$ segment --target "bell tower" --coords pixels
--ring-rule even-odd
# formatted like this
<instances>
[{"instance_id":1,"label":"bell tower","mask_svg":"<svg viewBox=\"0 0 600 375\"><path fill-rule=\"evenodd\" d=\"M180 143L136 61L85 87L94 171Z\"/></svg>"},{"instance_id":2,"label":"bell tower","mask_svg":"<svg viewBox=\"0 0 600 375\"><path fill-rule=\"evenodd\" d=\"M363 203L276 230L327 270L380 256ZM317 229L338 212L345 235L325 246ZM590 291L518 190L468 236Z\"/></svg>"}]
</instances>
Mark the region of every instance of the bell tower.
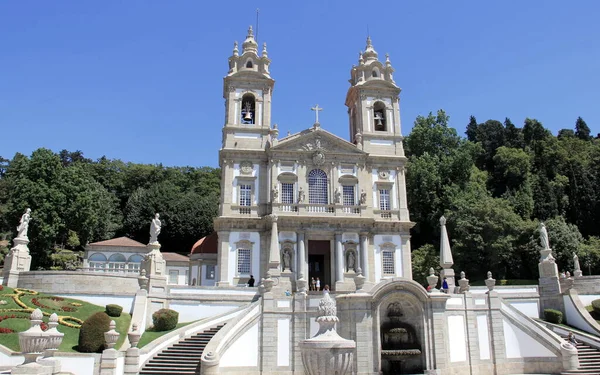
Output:
<instances>
[{"instance_id":1,"label":"bell tower","mask_svg":"<svg viewBox=\"0 0 600 375\"><path fill-rule=\"evenodd\" d=\"M271 98L274 82L270 75L269 68L271 61L268 57L266 43L263 44L262 53L258 54L258 45L254 37L252 27L250 26L240 55L237 42L234 43L233 55L229 59L229 72L224 78L223 94L226 109L225 116L225 123L223 129L223 149L263 149L270 138L271 112Z\"/></svg>"},{"instance_id":2,"label":"bell tower","mask_svg":"<svg viewBox=\"0 0 600 375\"><path fill-rule=\"evenodd\" d=\"M353 66L351 70L350 87L347 93L345 104L348 108L350 137L351 141L369 153L377 155L391 155L404 156L402 141L399 102L399 95L401 90L396 84L393 78L394 71L387 53L385 63L379 62L378 55L373 46L370 38L368 36L365 51L359 53L358 66Z\"/></svg>"}]
</instances>

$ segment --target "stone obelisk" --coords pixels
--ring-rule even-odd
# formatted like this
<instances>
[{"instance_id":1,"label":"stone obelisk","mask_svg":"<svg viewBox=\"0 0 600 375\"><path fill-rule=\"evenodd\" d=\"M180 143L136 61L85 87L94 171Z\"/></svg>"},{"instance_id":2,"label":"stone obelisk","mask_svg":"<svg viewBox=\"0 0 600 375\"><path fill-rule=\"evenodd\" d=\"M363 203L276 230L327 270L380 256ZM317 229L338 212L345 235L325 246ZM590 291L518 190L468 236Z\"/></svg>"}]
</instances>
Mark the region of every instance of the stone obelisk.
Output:
<instances>
[{"instance_id":1,"label":"stone obelisk","mask_svg":"<svg viewBox=\"0 0 600 375\"><path fill-rule=\"evenodd\" d=\"M440 276L443 284L444 277L448 285L448 293L454 293L456 285L455 282L455 273L452 267L453 265L453 259L449 240L448 235L446 228L446 218L441 215L440 220L441 233L440 238L440 265L442 269L440 272Z\"/></svg>"}]
</instances>

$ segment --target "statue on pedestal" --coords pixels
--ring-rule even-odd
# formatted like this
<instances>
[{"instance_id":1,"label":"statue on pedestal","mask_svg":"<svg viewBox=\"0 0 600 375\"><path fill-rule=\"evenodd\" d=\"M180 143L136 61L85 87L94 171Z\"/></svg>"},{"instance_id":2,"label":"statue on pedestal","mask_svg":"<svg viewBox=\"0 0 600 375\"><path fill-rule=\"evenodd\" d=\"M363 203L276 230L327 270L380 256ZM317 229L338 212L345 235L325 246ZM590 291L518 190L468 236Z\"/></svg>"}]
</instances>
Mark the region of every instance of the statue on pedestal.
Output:
<instances>
[{"instance_id":1,"label":"statue on pedestal","mask_svg":"<svg viewBox=\"0 0 600 375\"><path fill-rule=\"evenodd\" d=\"M27 238L28 227L30 219L31 209L27 208L25 212L22 216L20 220L20 222L17 228L17 238Z\"/></svg>"},{"instance_id":2,"label":"statue on pedestal","mask_svg":"<svg viewBox=\"0 0 600 375\"><path fill-rule=\"evenodd\" d=\"M545 225L542 221L539 228L541 244L544 250L546 250L550 249L548 234Z\"/></svg>"},{"instance_id":3,"label":"statue on pedestal","mask_svg":"<svg viewBox=\"0 0 600 375\"><path fill-rule=\"evenodd\" d=\"M154 218L151 223L150 228L150 239L149 243L158 243L158 235L160 234L161 230L161 222L159 218L161 216L157 213L156 213Z\"/></svg>"},{"instance_id":4,"label":"statue on pedestal","mask_svg":"<svg viewBox=\"0 0 600 375\"><path fill-rule=\"evenodd\" d=\"M305 199L305 193L302 187L300 187L298 193L298 203L303 203Z\"/></svg>"},{"instance_id":5,"label":"statue on pedestal","mask_svg":"<svg viewBox=\"0 0 600 375\"><path fill-rule=\"evenodd\" d=\"M355 256L353 251L351 251L348 253L347 264L348 271L354 271L355 269Z\"/></svg>"}]
</instances>

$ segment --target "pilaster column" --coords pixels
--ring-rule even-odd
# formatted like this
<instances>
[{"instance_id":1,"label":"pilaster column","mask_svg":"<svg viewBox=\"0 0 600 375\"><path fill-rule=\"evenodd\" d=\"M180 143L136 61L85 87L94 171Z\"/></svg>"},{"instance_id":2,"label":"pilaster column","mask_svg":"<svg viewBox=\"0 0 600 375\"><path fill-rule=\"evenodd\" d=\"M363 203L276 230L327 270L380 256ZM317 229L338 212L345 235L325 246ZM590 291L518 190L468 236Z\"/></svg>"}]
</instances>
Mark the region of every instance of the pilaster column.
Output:
<instances>
[{"instance_id":1,"label":"pilaster column","mask_svg":"<svg viewBox=\"0 0 600 375\"><path fill-rule=\"evenodd\" d=\"M335 247L336 269L336 282L343 282L344 261L342 245L342 233L335 233Z\"/></svg>"},{"instance_id":2,"label":"pilaster column","mask_svg":"<svg viewBox=\"0 0 600 375\"><path fill-rule=\"evenodd\" d=\"M365 280L369 281L369 272L368 255L368 251L367 234L365 233L361 233L360 236L360 253L362 274L365 278Z\"/></svg>"},{"instance_id":3,"label":"pilaster column","mask_svg":"<svg viewBox=\"0 0 600 375\"><path fill-rule=\"evenodd\" d=\"M306 275L305 247L305 233L302 231L298 231L297 234L298 252L297 257L297 265L298 279L303 279Z\"/></svg>"},{"instance_id":4,"label":"pilaster column","mask_svg":"<svg viewBox=\"0 0 600 375\"><path fill-rule=\"evenodd\" d=\"M230 231L218 231L218 257L219 273L218 271L219 281L217 282L217 286L230 286L229 277L229 246L229 239Z\"/></svg>"}]
</instances>

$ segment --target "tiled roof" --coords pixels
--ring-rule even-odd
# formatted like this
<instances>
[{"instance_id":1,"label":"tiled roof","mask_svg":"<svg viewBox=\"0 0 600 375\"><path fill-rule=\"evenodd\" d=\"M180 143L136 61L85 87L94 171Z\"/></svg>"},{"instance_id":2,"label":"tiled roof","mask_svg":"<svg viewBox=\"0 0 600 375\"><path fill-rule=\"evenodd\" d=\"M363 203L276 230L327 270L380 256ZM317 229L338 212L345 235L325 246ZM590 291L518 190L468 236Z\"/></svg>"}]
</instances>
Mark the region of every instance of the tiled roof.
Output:
<instances>
[{"instance_id":1,"label":"tiled roof","mask_svg":"<svg viewBox=\"0 0 600 375\"><path fill-rule=\"evenodd\" d=\"M199 240L193 245L191 250L191 254L217 254L218 238L217 234L218 233L214 232L209 235Z\"/></svg>"},{"instance_id":2,"label":"tiled roof","mask_svg":"<svg viewBox=\"0 0 600 375\"><path fill-rule=\"evenodd\" d=\"M176 253L162 252L163 259L168 262L171 261L188 262L189 258L186 256Z\"/></svg>"},{"instance_id":3,"label":"tiled roof","mask_svg":"<svg viewBox=\"0 0 600 375\"><path fill-rule=\"evenodd\" d=\"M146 247L146 245L134 240L127 237L120 237L108 240L91 243L90 242L89 246L98 246L119 247Z\"/></svg>"}]
</instances>

